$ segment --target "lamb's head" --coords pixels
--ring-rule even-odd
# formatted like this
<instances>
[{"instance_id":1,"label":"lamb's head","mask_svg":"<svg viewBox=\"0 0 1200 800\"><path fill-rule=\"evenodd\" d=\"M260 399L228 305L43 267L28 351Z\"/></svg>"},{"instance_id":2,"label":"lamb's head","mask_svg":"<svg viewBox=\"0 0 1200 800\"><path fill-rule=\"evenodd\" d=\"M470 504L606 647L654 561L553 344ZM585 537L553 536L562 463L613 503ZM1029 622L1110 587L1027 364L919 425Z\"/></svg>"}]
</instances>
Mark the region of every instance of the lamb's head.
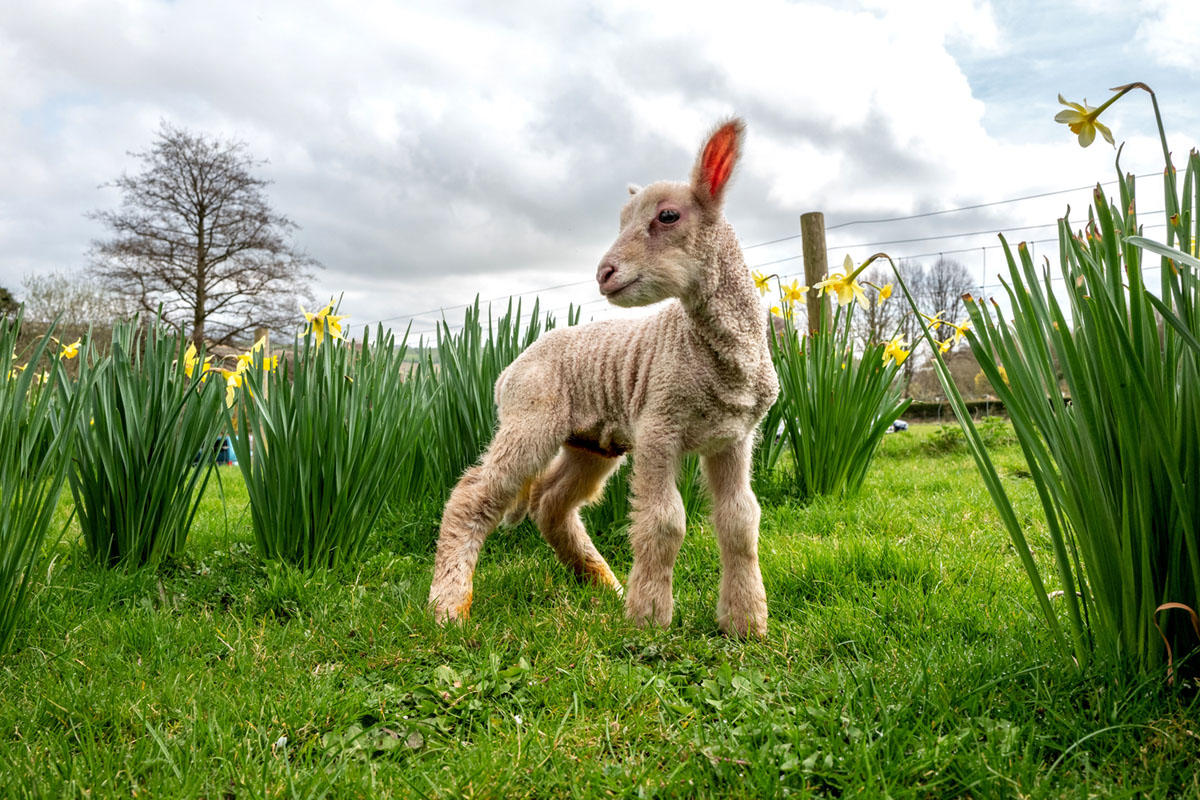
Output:
<instances>
[{"instance_id":1,"label":"lamb's head","mask_svg":"<svg viewBox=\"0 0 1200 800\"><path fill-rule=\"evenodd\" d=\"M620 212L620 234L600 263L597 276L600 292L614 305L630 307L650 304L669 297L686 298L696 292L703 279L703 271L711 264L716 236L732 235L724 223L722 213L724 193L740 153L745 123L739 119L732 119L720 125L708 138L698 154L689 183L662 181L642 188L630 186L631 197Z\"/></svg>"}]
</instances>

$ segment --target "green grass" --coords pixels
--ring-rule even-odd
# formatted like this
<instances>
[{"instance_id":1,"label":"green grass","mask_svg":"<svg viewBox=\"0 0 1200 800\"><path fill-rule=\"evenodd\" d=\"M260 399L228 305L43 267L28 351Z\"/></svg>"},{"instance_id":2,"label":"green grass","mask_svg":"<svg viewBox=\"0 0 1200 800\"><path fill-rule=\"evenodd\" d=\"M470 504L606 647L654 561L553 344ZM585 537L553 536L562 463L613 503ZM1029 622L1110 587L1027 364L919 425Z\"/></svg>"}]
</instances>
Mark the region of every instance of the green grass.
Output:
<instances>
[{"instance_id":1,"label":"green grass","mask_svg":"<svg viewBox=\"0 0 1200 800\"><path fill-rule=\"evenodd\" d=\"M69 534L41 573L27 629L0 668L0 797L382 797L777 796L1008 797L1196 797L1200 715L1194 688L1166 689L1164 676L1134 684L1059 662L1017 557L967 452L929 456L930 427L887 437L857 499L800 506L774 485L763 486L762 565L772 614L769 638L745 643L719 636L714 619L719 555L709 525L691 526L676 571L677 618L669 631L639 630L626 623L616 597L573 581L529 525L490 538L477 573L473 619L463 627L437 628L423 611L436 535L436 509L411 518L392 508L357 566L309 575L262 562L252 552L245 491L236 470L220 470L229 513L223 513L217 482L211 484L183 556L154 571L122 572L91 567ZM1039 559L1050 565L1049 541L1018 449L1002 446L994 454ZM619 531L595 537L619 575L628 574L631 554Z\"/></svg>"}]
</instances>

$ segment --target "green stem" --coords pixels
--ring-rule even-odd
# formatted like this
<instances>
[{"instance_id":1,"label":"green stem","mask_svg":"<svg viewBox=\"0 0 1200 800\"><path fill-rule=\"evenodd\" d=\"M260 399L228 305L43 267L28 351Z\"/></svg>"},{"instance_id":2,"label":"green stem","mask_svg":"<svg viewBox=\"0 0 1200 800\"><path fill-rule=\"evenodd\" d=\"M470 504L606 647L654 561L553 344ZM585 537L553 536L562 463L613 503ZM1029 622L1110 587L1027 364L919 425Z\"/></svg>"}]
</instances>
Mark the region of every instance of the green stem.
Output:
<instances>
[{"instance_id":1,"label":"green stem","mask_svg":"<svg viewBox=\"0 0 1200 800\"><path fill-rule=\"evenodd\" d=\"M1164 178L1167 183L1167 203L1169 207L1166 211L1169 222L1172 215L1178 212L1175 172L1172 162L1159 107L1155 93L1147 84L1140 82L1135 82L1119 87L1114 87L1111 91L1118 92L1094 112L1093 118L1123 95L1135 88L1141 89L1150 95L1164 159ZM1173 236L1173 230L1168 223L1168 244L1172 244Z\"/></svg>"}]
</instances>

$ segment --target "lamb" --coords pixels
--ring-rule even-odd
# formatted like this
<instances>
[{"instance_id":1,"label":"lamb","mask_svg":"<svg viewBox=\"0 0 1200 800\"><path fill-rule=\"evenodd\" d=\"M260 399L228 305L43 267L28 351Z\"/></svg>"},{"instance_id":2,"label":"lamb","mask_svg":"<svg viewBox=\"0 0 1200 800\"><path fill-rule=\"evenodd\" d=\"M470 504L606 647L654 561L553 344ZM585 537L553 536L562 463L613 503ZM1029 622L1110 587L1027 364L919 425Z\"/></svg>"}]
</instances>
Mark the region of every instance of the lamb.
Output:
<instances>
[{"instance_id":1,"label":"lamb","mask_svg":"<svg viewBox=\"0 0 1200 800\"><path fill-rule=\"evenodd\" d=\"M743 144L745 122L735 118L718 125L700 150L688 183L663 181L641 188L629 186L631 197L620 212L620 233L596 270L599 290L614 306L633 307L676 298L652 318L603 321L549 331L517 358L496 380L499 427L481 462L466 471L448 499L442 518L429 601L438 622L464 619L471 608L473 574L484 540L500 521L517 522L528 512L561 561L581 577L622 592L620 584L584 529L578 508L601 497L605 483L629 451L633 453L631 542L634 557L625 598L626 616L641 624L669 625L673 614L672 573L685 532L685 510L676 483L681 458L689 452L701 455L723 564L716 619L722 631L736 636L766 635L767 605L757 554L760 508L750 485L751 455L759 423L777 396L778 384L769 351L767 321L732 227L722 216L723 199Z\"/></svg>"}]
</instances>

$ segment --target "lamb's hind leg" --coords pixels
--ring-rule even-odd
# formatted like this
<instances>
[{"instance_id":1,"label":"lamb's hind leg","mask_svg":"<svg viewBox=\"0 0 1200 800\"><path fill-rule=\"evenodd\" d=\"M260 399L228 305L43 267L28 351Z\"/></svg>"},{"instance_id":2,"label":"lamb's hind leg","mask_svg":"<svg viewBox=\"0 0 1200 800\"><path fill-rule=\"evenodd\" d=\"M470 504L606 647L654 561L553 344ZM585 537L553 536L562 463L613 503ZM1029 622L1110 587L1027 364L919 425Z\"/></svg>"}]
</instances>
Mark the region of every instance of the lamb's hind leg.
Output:
<instances>
[{"instance_id":1,"label":"lamb's hind leg","mask_svg":"<svg viewBox=\"0 0 1200 800\"><path fill-rule=\"evenodd\" d=\"M714 523L721 552L722 574L717 610L718 625L724 632L740 636L752 635L765 636L767 629L767 603L758 559L757 544L761 510L750 485L750 463L753 440L748 437L723 451L704 458L703 462L712 497Z\"/></svg>"},{"instance_id":2,"label":"lamb's hind leg","mask_svg":"<svg viewBox=\"0 0 1200 800\"><path fill-rule=\"evenodd\" d=\"M608 457L566 444L533 486L530 498L530 512L542 533L564 565L573 570L579 577L613 589L619 594L623 593L620 584L586 532L579 511L580 506L592 502L600 496L607 480L621 462L620 458Z\"/></svg>"},{"instance_id":3,"label":"lamb's hind leg","mask_svg":"<svg viewBox=\"0 0 1200 800\"><path fill-rule=\"evenodd\" d=\"M496 526L502 515L529 477L541 470L559 446L559 439L552 430L534 430L532 426L507 426L503 424L478 465L467 470L452 492L443 512L429 600L438 622L465 618L469 613L472 597L473 575L484 540Z\"/></svg>"}]
</instances>

